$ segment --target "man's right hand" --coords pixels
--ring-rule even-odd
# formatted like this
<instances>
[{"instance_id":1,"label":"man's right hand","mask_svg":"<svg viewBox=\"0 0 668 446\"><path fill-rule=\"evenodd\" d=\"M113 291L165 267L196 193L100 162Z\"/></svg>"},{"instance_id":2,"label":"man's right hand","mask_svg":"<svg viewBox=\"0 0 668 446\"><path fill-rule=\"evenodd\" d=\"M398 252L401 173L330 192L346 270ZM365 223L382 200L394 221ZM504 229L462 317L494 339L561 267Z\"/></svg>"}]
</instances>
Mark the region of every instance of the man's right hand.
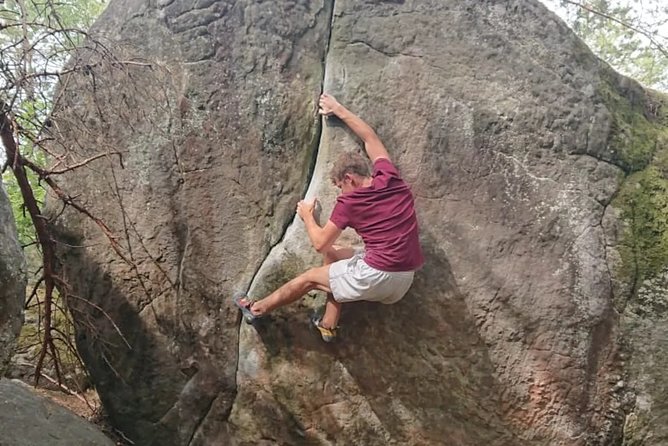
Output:
<instances>
[{"instance_id":1,"label":"man's right hand","mask_svg":"<svg viewBox=\"0 0 668 446\"><path fill-rule=\"evenodd\" d=\"M340 103L332 96L324 93L320 97L319 104L320 110L319 108L319 113L323 115L328 116L333 114L336 115L338 110L342 107Z\"/></svg>"},{"instance_id":2,"label":"man's right hand","mask_svg":"<svg viewBox=\"0 0 668 446\"><path fill-rule=\"evenodd\" d=\"M298 202L296 210L297 213L303 221L307 216L313 216L315 210L317 205L317 198L312 201L302 200Z\"/></svg>"}]
</instances>

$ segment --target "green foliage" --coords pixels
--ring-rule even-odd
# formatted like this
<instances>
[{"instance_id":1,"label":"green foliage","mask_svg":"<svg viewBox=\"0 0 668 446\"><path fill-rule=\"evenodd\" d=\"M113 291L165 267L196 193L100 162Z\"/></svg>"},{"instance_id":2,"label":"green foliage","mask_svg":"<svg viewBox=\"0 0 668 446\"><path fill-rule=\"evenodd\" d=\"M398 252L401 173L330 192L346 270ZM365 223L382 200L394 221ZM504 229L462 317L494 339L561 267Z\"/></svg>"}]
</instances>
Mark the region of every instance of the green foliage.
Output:
<instances>
[{"instance_id":1,"label":"green foliage","mask_svg":"<svg viewBox=\"0 0 668 446\"><path fill-rule=\"evenodd\" d=\"M586 1L544 0L554 7L557 3L561 5L558 9L575 32L599 57L607 62L618 71L641 82L645 85L659 90L668 91L668 38L666 29L668 25L668 7L664 0L590 0Z\"/></svg>"},{"instance_id":2,"label":"green foliage","mask_svg":"<svg viewBox=\"0 0 668 446\"><path fill-rule=\"evenodd\" d=\"M27 132L34 131L36 135L41 129L51 107L54 89L58 78L57 74L65 64L70 55L86 38L86 32L105 6L106 0L64 0L39 2L8 0L0 5L0 77L0 99L10 105L14 118Z\"/></svg>"},{"instance_id":3,"label":"green foliage","mask_svg":"<svg viewBox=\"0 0 668 446\"><path fill-rule=\"evenodd\" d=\"M621 217L626 223L625 233L620 248L620 253L624 262L623 273L626 278L635 280L639 283L648 278L662 271L668 263L668 179L655 166L651 166L630 176L625 182L614 204L621 209Z\"/></svg>"},{"instance_id":4,"label":"green foliage","mask_svg":"<svg viewBox=\"0 0 668 446\"><path fill-rule=\"evenodd\" d=\"M636 28L642 27L633 8L626 1L626 5L618 4L605 0L597 0L590 3L594 9L612 17L618 18L620 22L610 20L603 16L582 9L578 9L577 19L574 23L574 29L583 39L600 57L622 72L646 85L668 90L668 56L663 54L650 44L645 37L619 22L628 24Z\"/></svg>"},{"instance_id":5,"label":"green foliage","mask_svg":"<svg viewBox=\"0 0 668 446\"><path fill-rule=\"evenodd\" d=\"M638 286L645 280L662 272L668 264L668 96L657 93L649 94L647 100L634 105L608 85L606 98L614 119L611 145L621 148L620 160L629 170L630 174L623 183L617 196L612 204L620 210L625 226L620 247L622 262L621 272L624 279Z\"/></svg>"},{"instance_id":6,"label":"green foliage","mask_svg":"<svg viewBox=\"0 0 668 446\"><path fill-rule=\"evenodd\" d=\"M45 155L34 142L39 139L52 106L53 93L58 76L54 75L63 67L72 51L84 40L86 31L105 6L107 0L64 0L39 2L8 0L0 3L0 99L10 106L12 117L22 130L18 138L18 145L21 155L43 168L46 164ZM23 199L17 183L9 169L2 176L2 180L11 201L21 243L27 245L34 241L35 233L29 216L23 207ZM29 180L38 203L43 203L45 191L33 172L28 172ZM4 162L4 153L0 153L0 164Z\"/></svg>"},{"instance_id":7,"label":"green foliage","mask_svg":"<svg viewBox=\"0 0 668 446\"><path fill-rule=\"evenodd\" d=\"M42 210L46 193L35 171L46 178L47 167L45 139L57 144L48 131L50 124L49 115L54 105L54 93L64 68L74 51L86 40L89 27L105 6L105 0L46 0L42 1L0 0L0 113L3 120L11 121L13 142L0 153L0 166L7 161L12 168L12 157L31 167L24 170L32 193L21 190L14 174L23 181L22 169L14 171L10 167L1 177L10 199L21 243L26 246L31 245L25 252L30 267L38 271L29 287L36 290L27 301L26 313L33 320L24 326L21 346L30 350L35 349L38 360L35 369L36 382L46 361L51 361L56 370L66 371L75 368L77 355L72 343L71 322L65 308L65 303L56 290L52 292L54 259L49 238L48 229L42 232L42 244L35 244L36 235L32 220L23 203L32 203ZM66 154L54 152L53 161L60 167L67 163ZM39 209L32 218L43 218ZM67 149L67 143L59 142Z\"/></svg>"},{"instance_id":8,"label":"green foliage","mask_svg":"<svg viewBox=\"0 0 668 446\"><path fill-rule=\"evenodd\" d=\"M5 27L2 40L6 41L21 38L27 33L33 42L55 30L61 31L66 30L72 30L71 37L76 40L81 30L87 30L93 22L100 14L106 5L106 0L65 0L53 1L47 0L39 2L28 1L6 0L0 7L0 19ZM55 46L67 46L62 42L46 42L50 39L44 39L45 43ZM22 26L13 26L17 24Z\"/></svg>"},{"instance_id":9,"label":"green foliage","mask_svg":"<svg viewBox=\"0 0 668 446\"><path fill-rule=\"evenodd\" d=\"M10 172L6 172L2 177L3 185L9 197L17 227L19 239L19 242L24 246L34 243L36 239L35 231L30 217L24 207L23 199L17 183L14 177ZM35 175L29 172L28 176L37 200L42 203L45 196L45 190L39 183Z\"/></svg>"},{"instance_id":10,"label":"green foliage","mask_svg":"<svg viewBox=\"0 0 668 446\"><path fill-rule=\"evenodd\" d=\"M611 134L610 147L617 151L617 159L627 172L635 172L643 169L650 165L656 156L661 156L668 151L668 125L663 110L668 109L668 101L664 95L650 95L647 102L638 100L634 102L620 93L618 85L613 81L614 73L603 71L602 76L603 80L599 87L599 93L611 114L613 119Z\"/></svg>"}]
</instances>

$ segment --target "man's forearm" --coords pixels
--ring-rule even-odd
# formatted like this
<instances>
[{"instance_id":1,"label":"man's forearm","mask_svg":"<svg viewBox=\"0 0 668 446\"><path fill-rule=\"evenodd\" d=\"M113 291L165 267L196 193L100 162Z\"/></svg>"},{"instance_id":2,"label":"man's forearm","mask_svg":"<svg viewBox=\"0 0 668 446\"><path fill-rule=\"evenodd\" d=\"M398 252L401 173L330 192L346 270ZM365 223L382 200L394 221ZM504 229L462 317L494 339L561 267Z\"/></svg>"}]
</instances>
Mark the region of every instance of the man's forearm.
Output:
<instances>
[{"instance_id":1,"label":"man's forearm","mask_svg":"<svg viewBox=\"0 0 668 446\"><path fill-rule=\"evenodd\" d=\"M364 143L365 150L369 158L373 162L379 158L385 158L389 159L389 154L375 131L366 122L340 104L331 110L332 112L348 126Z\"/></svg>"},{"instance_id":2,"label":"man's forearm","mask_svg":"<svg viewBox=\"0 0 668 446\"><path fill-rule=\"evenodd\" d=\"M335 115L345 123L363 142L367 143L379 139L376 133L371 126L370 126L359 117L339 103L339 106L333 111Z\"/></svg>"},{"instance_id":3,"label":"man's forearm","mask_svg":"<svg viewBox=\"0 0 668 446\"><path fill-rule=\"evenodd\" d=\"M320 251L323 247L324 243L324 235L323 230L318 224L313 216L310 214L303 219L306 230L309 238L312 244L316 251Z\"/></svg>"}]
</instances>

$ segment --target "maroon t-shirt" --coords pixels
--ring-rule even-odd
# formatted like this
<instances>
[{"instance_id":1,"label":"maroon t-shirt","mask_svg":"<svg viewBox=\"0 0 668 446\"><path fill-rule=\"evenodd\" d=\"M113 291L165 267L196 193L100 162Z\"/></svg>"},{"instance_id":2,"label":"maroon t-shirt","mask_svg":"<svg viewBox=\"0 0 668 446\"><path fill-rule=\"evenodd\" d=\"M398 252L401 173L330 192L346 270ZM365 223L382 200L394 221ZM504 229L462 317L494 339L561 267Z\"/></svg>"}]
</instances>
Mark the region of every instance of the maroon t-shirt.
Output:
<instances>
[{"instance_id":1,"label":"maroon t-shirt","mask_svg":"<svg viewBox=\"0 0 668 446\"><path fill-rule=\"evenodd\" d=\"M365 244L365 263L379 270L395 272L417 270L424 262L418 235L418 227L412 194L409 187L401 178L395 166L388 159L380 158L375 161L373 168L373 180L371 186L361 188L339 195L330 219L340 230L350 226L360 235Z\"/></svg>"}]
</instances>

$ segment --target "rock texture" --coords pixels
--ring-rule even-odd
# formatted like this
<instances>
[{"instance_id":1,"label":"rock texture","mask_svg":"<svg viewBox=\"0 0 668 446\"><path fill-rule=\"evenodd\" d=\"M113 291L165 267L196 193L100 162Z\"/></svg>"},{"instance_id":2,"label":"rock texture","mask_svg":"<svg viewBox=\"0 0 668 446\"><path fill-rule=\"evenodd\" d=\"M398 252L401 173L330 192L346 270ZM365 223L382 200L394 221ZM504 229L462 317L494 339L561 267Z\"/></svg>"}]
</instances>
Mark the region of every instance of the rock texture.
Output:
<instances>
[{"instance_id":1,"label":"rock texture","mask_svg":"<svg viewBox=\"0 0 668 446\"><path fill-rule=\"evenodd\" d=\"M626 375L619 375L616 384L617 388L631 388L633 408L626 417L624 428L626 445L659 445L668 443L668 412L666 412L666 393L668 389L668 381L664 372L668 364L668 320L665 312L668 307L668 272L650 280L646 281L641 288L638 299L630 303L622 315L621 321L632 355L626 354L628 366Z\"/></svg>"},{"instance_id":2,"label":"rock texture","mask_svg":"<svg viewBox=\"0 0 668 446\"><path fill-rule=\"evenodd\" d=\"M0 443L4 446L29 446L42 445L65 446L79 445L96 446L111 446L115 444L90 423L73 413L47 399L32 392L28 386L19 381L2 379L0 383L0 429L2 436Z\"/></svg>"},{"instance_id":3,"label":"rock texture","mask_svg":"<svg viewBox=\"0 0 668 446\"><path fill-rule=\"evenodd\" d=\"M18 241L15 223L9 201L4 190L0 184L0 285L0 334L0 377L4 375L15 346L23 321L23 310L26 288L25 257Z\"/></svg>"},{"instance_id":4,"label":"rock texture","mask_svg":"<svg viewBox=\"0 0 668 446\"><path fill-rule=\"evenodd\" d=\"M115 39L108 47L121 54L116 65L82 52L94 72L70 76L54 119L79 160L106 149L111 155L65 181L117 235L119 258L97 228L71 212L61 220L62 233L74 245L91 246L66 252L63 269L79 325L78 344L113 422L138 444L305 444L608 445L622 442L639 402L622 382L629 365L624 339L628 331L618 316L631 293L627 280L616 273L623 263L623 223L612 201L632 164L633 132L626 134L613 105L627 104L650 127L657 117L642 111L655 104L639 86L609 71L560 21L535 1L352 1L159 1L113 0L97 26L97 34ZM335 192L327 180L327 167L338 151L358 147L347 130L333 118L320 127L314 105L323 87L375 126L416 195L427 261L407 298L392 307L352 303L343 313L343 343L324 346L307 328L307 313L322 303L320 295L279 311L256 329L241 324L229 297L235 289L248 289L256 298L318 261L293 210L300 196L320 197L327 217ZM646 382L645 399L663 405L666 399ZM657 430L645 411L640 424L647 433ZM115 150L123 154L123 169L116 160ZM631 364L643 363L640 349Z\"/></svg>"},{"instance_id":5,"label":"rock texture","mask_svg":"<svg viewBox=\"0 0 668 446\"><path fill-rule=\"evenodd\" d=\"M238 349L238 316L229 299L233 291L247 285L293 216L296 203L304 191L318 137L315 102L320 92L331 11L324 2L160 2L156 8L143 1L112 2L100 22L100 31L128 37L126 42L106 44L125 65L103 60L93 76L72 77L62 99L70 104L54 117L69 137L75 157L88 156L87 149L123 151L125 170L111 156L67 183L71 190L80 190L94 215L100 215L119 237L120 260L98 229L70 213L63 224L72 232L71 245L101 243L100 249L73 250L64 256L65 276L72 289L70 303L80 323L78 343L104 403L117 425L140 444L189 444L208 412L219 420L226 420L235 398Z\"/></svg>"}]
</instances>

